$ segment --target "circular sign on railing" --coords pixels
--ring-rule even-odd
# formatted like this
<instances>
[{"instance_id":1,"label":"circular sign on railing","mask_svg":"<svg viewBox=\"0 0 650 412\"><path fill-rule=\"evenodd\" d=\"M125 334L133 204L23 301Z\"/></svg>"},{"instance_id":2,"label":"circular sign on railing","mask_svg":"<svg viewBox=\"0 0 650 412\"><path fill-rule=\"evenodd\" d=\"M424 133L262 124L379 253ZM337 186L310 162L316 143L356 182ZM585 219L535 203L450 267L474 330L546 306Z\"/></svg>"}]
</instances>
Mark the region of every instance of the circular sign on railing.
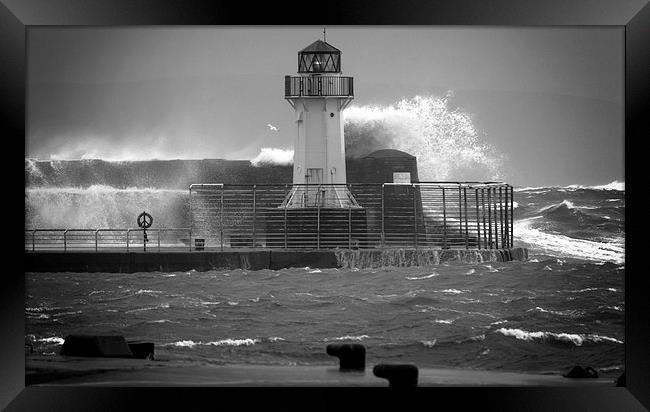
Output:
<instances>
[{"instance_id":1,"label":"circular sign on railing","mask_svg":"<svg viewBox=\"0 0 650 412\"><path fill-rule=\"evenodd\" d=\"M137 218L137 222L138 226L145 229L150 227L152 225L153 221L153 217L149 214L147 212L143 211Z\"/></svg>"}]
</instances>

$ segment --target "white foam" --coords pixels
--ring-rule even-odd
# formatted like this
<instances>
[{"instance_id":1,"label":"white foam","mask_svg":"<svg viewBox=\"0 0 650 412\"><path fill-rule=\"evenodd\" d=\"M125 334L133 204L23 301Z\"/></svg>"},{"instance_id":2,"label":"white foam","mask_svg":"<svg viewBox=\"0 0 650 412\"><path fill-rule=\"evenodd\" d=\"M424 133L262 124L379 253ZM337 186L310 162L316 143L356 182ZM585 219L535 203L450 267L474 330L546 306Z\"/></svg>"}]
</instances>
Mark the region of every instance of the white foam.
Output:
<instances>
[{"instance_id":1,"label":"white foam","mask_svg":"<svg viewBox=\"0 0 650 412\"><path fill-rule=\"evenodd\" d=\"M369 337L368 335L364 335L354 336L353 336L348 335L339 337L331 338L327 338L323 340L326 341L332 341L330 340L337 341L342 341L349 340L360 341L364 339L368 339Z\"/></svg>"},{"instance_id":2,"label":"white foam","mask_svg":"<svg viewBox=\"0 0 650 412\"><path fill-rule=\"evenodd\" d=\"M38 339L39 342L50 343L61 345L65 342L65 339L64 339L60 337L47 337L49 338L44 338Z\"/></svg>"},{"instance_id":3,"label":"white foam","mask_svg":"<svg viewBox=\"0 0 650 412\"><path fill-rule=\"evenodd\" d=\"M449 289L443 289L445 290L436 291L439 292L451 294L461 294L469 291L467 290Z\"/></svg>"},{"instance_id":4,"label":"white foam","mask_svg":"<svg viewBox=\"0 0 650 412\"><path fill-rule=\"evenodd\" d=\"M421 341L422 344L426 347L431 348L435 346L437 341L437 339L432 339L434 340L426 341Z\"/></svg>"},{"instance_id":5,"label":"white foam","mask_svg":"<svg viewBox=\"0 0 650 412\"><path fill-rule=\"evenodd\" d=\"M607 341L622 344L623 342L614 338L592 334L575 334L562 332L558 333L542 331L531 332L519 329L513 329L501 328L495 331L504 335L505 336L512 336L519 340L530 341L537 339L542 340L552 339L560 341L570 342L577 346L581 346L584 342L589 341L597 343L603 341Z\"/></svg>"},{"instance_id":6,"label":"white foam","mask_svg":"<svg viewBox=\"0 0 650 412\"><path fill-rule=\"evenodd\" d=\"M436 319L432 322L442 324L452 324L454 320L454 319L445 320L443 319Z\"/></svg>"},{"instance_id":7,"label":"white foam","mask_svg":"<svg viewBox=\"0 0 650 412\"><path fill-rule=\"evenodd\" d=\"M135 293L136 295L147 294L155 294L162 293L162 291L151 290L147 289L140 289Z\"/></svg>"},{"instance_id":8,"label":"white foam","mask_svg":"<svg viewBox=\"0 0 650 412\"><path fill-rule=\"evenodd\" d=\"M193 347L197 345L198 344L191 340L185 340L181 341L178 341L171 344L170 343L171 346L184 347Z\"/></svg>"},{"instance_id":9,"label":"white foam","mask_svg":"<svg viewBox=\"0 0 650 412\"><path fill-rule=\"evenodd\" d=\"M388 147L409 153L418 158L418 174L422 180L437 181L449 179L452 175L456 179L469 180L481 177L498 180L503 157L483 139L472 123L471 115L456 108L452 109L448 105L448 100L453 93L449 91L446 97L426 96L417 96L399 101L392 105L384 106L375 105L351 106L344 112L346 140L350 143L347 153L350 157L364 156L367 149L379 149Z\"/></svg>"},{"instance_id":10,"label":"white foam","mask_svg":"<svg viewBox=\"0 0 650 412\"><path fill-rule=\"evenodd\" d=\"M564 199L561 203L557 204L553 204L548 206L543 207L538 211L541 212L545 211L554 207L558 207L559 206L564 205L569 209L573 209L576 207L575 206L571 201Z\"/></svg>"},{"instance_id":11,"label":"white foam","mask_svg":"<svg viewBox=\"0 0 650 412\"><path fill-rule=\"evenodd\" d=\"M625 248L624 243L624 239L620 239L616 242L606 243L573 238L567 236L547 233L531 227L532 218L515 221L514 230L515 238L529 245L529 248L539 249L544 253L554 256L575 258L603 262L609 261L621 264L625 261L624 254Z\"/></svg>"},{"instance_id":12,"label":"white foam","mask_svg":"<svg viewBox=\"0 0 650 412\"><path fill-rule=\"evenodd\" d=\"M438 276L439 276L439 274L435 272L431 273L431 274L419 277L406 277L407 280L422 280L432 278Z\"/></svg>"},{"instance_id":13,"label":"white foam","mask_svg":"<svg viewBox=\"0 0 650 412\"><path fill-rule=\"evenodd\" d=\"M170 344L166 344L162 346L190 347L191 348L197 346L250 346L260 342L260 339L243 338L245 339L232 339L228 338L223 340L206 342L198 341L200 342L195 342L191 340L185 340L174 342Z\"/></svg>"},{"instance_id":14,"label":"white foam","mask_svg":"<svg viewBox=\"0 0 650 412\"><path fill-rule=\"evenodd\" d=\"M211 342L207 342L206 345L219 346L252 346L261 341L258 339L244 338L246 339L227 339L216 341Z\"/></svg>"},{"instance_id":15,"label":"white foam","mask_svg":"<svg viewBox=\"0 0 650 412\"><path fill-rule=\"evenodd\" d=\"M578 310L570 310L560 311L548 310L541 307L536 307L532 309L528 309L526 312L536 311L544 313L548 313L560 316L573 317L577 317L581 316L585 312Z\"/></svg>"},{"instance_id":16,"label":"white foam","mask_svg":"<svg viewBox=\"0 0 650 412\"><path fill-rule=\"evenodd\" d=\"M137 312L146 311L157 309L165 309L170 307L168 303L163 303L158 305L139 308L134 309L126 311L125 313L133 313Z\"/></svg>"},{"instance_id":17,"label":"white foam","mask_svg":"<svg viewBox=\"0 0 650 412\"><path fill-rule=\"evenodd\" d=\"M254 158L250 161L253 166L257 167L263 165L289 165L293 164L294 150L290 149L286 149L274 148L264 147L266 148L261 148L260 153Z\"/></svg>"},{"instance_id":18,"label":"white foam","mask_svg":"<svg viewBox=\"0 0 650 412\"><path fill-rule=\"evenodd\" d=\"M589 186L574 184L566 186L549 186L531 187L515 188L515 191L547 191L555 189L556 190L572 190L585 189L600 190L621 191L625 191L625 182L620 182L616 180L604 185L599 185Z\"/></svg>"}]
</instances>

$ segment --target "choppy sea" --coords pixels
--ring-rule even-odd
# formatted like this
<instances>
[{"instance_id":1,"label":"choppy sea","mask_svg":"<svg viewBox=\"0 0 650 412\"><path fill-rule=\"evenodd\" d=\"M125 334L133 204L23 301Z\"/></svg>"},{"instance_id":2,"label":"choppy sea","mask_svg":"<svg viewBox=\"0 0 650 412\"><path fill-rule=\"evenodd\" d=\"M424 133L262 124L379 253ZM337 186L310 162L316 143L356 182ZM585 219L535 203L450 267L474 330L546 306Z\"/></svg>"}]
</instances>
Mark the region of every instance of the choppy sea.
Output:
<instances>
[{"instance_id":1,"label":"choppy sea","mask_svg":"<svg viewBox=\"0 0 650 412\"><path fill-rule=\"evenodd\" d=\"M462 264L444 264L440 266L349 270L302 268L257 271L159 272L126 274L104 273L26 273L26 334L35 344L35 351L45 356L58 354L66 334L77 333L124 335L128 339L154 341L157 361L186 362L303 365L331 364L333 360L324 352L327 344L335 342L358 342L366 345L368 362L413 362L420 367L447 367L551 373L563 373L576 364L594 367L602 377L621 375L624 363L625 190L618 182L606 186L521 188L515 191L515 246L529 247L529 260L525 262Z\"/></svg>"}]
</instances>

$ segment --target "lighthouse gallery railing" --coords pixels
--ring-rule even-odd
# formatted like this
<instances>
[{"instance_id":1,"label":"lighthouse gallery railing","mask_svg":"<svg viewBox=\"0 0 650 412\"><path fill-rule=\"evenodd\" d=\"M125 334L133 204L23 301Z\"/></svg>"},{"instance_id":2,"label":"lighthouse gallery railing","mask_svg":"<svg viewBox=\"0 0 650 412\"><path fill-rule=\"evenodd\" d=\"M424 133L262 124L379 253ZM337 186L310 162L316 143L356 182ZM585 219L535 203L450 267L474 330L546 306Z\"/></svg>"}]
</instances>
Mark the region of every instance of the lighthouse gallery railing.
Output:
<instances>
[{"instance_id":1,"label":"lighthouse gallery railing","mask_svg":"<svg viewBox=\"0 0 650 412\"><path fill-rule=\"evenodd\" d=\"M353 86L353 78L342 76L285 76L285 97L315 97L340 96L351 97L354 95Z\"/></svg>"},{"instance_id":2,"label":"lighthouse gallery railing","mask_svg":"<svg viewBox=\"0 0 650 412\"><path fill-rule=\"evenodd\" d=\"M341 248L386 248L390 247L488 249L513 247L513 187L507 184L496 182L431 182L410 184L346 184L360 207L340 208L327 208L316 202L305 208L283 208L282 204L294 185L247 185L205 184L191 185L189 192L190 224L187 228L148 228L147 251L173 250L194 251L194 240L203 238L205 250L221 250L229 248L301 248L318 249ZM100 229L25 229L25 251L50 250L72 251L77 250L114 250L143 251L143 234L140 228L104 228ZM340 185L321 185L322 190Z\"/></svg>"}]
</instances>

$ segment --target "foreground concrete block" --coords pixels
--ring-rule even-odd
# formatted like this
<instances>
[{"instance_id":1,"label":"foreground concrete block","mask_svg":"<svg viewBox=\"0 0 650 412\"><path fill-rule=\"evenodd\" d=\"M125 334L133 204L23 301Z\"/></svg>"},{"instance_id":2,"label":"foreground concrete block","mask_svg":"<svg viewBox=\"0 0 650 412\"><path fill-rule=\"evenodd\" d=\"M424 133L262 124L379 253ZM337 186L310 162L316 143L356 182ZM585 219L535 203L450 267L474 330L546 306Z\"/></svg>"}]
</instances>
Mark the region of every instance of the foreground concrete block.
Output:
<instances>
[{"instance_id":1,"label":"foreground concrete block","mask_svg":"<svg viewBox=\"0 0 650 412\"><path fill-rule=\"evenodd\" d=\"M133 354L123 336L78 335L68 335L65 339L60 354L66 356L101 357L117 357L132 358Z\"/></svg>"},{"instance_id":2,"label":"foreground concrete block","mask_svg":"<svg viewBox=\"0 0 650 412\"><path fill-rule=\"evenodd\" d=\"M416 387L418 383L418 369L415 365L409 364L379 364L374 367L373 372L375 376L382 378L387 379L390 387Z\"/></svg>"},{"instance_id":3,"label":"foreground concrete block","mask_svg":"<svg viewBox=\"0 0 650 412\"><path fill-rule=\"evenodd\" d=\"M327 354L338 357L340 361L340 370L365 370L365 359L366 351L364 346L360 344L329 344L326 349Z\"/></svg>"}]
</instances>

